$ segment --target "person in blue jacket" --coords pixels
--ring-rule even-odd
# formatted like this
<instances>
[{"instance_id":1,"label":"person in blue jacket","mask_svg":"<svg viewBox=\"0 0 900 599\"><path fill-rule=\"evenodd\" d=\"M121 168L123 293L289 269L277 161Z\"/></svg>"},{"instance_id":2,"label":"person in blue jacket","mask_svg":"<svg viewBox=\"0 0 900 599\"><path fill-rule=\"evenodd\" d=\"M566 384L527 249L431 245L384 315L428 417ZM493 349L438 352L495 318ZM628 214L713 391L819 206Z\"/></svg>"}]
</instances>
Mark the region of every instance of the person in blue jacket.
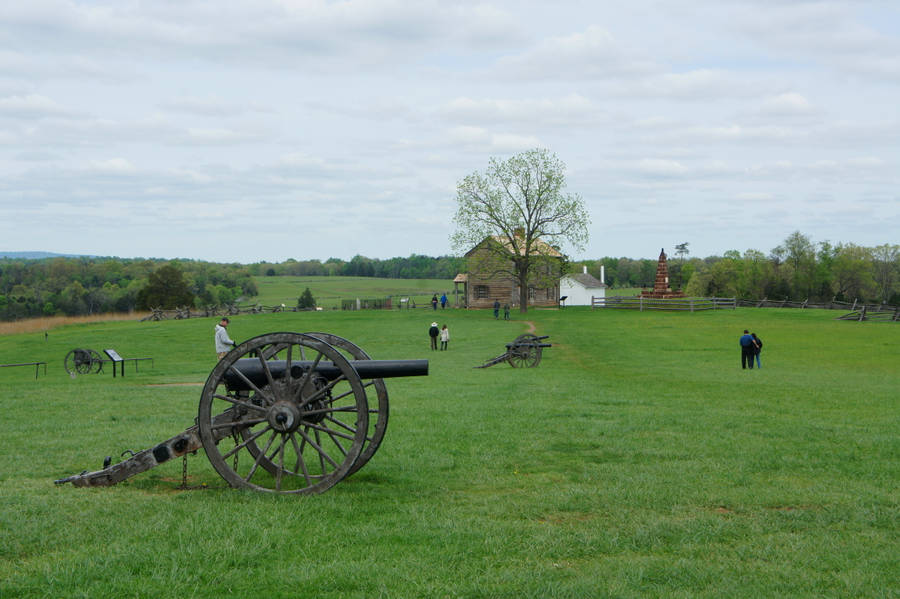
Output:
<instances>
[{"instance_id":1,"label":"person in blue jacket","mask_svg":"<svg viewBox=\"0 0 900 599\"><path fill-rule=\"evenodd\" d=\"M751 335L748 330L744 330L744 334L740 338L739 342L741 349L741 359L742 369L749 368L753 370L755 354L755 343Z\"/></svg>"}]
</instances>

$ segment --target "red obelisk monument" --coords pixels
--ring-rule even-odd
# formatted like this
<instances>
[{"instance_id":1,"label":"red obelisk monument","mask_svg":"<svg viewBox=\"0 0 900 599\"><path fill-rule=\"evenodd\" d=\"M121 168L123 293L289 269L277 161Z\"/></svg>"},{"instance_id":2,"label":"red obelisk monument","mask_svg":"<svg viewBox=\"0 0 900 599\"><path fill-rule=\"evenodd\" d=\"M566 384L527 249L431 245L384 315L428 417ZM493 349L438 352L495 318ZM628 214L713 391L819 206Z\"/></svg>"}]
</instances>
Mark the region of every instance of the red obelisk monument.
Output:
<instances>
[{"instance_id":1,"label":"red obelisk monument","mask_svg":"<svg viewBox=\"0 0 900 599\"><path fill-rule=\"evenodd\" d=\"M667 258L663 247L659 257L654 287L653 290L643 290L639 297L664 299L685 297L684 293L680 291L673 291L669 286L669 282L667 262Z\"/></svg>"}]
</instances>

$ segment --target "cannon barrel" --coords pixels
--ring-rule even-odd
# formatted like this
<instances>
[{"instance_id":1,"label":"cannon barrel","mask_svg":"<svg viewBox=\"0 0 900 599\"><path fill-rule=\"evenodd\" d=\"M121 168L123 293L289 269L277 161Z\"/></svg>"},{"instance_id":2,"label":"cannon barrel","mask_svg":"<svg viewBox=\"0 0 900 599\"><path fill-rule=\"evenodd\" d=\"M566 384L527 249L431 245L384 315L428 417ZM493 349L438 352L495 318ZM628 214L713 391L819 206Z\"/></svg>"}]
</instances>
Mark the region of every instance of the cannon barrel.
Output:
<instances>
[{"instance_id":1,"label":"cannon barrel","mask_svg":"<svg viewBox=\"0 0 900 599\"><path fill-rule=\"evenodd\" d=\"M420 359L416 360L350 360L349 363L355 368L361 379L377 379L401 377L424 376L428 375L428 360ZM266 385L269 381L260 359L244 358L236 361L233 367L226 372L224 378L227 388L235 390L248 390L249 388L245 378L258 387ZM331 381L341 375L341 370L330 361L320 361L315 366L317 374ZM314 365L312 360L291 361L291 377L300 378ZM267 360L266 364L274 379L283 378L287 367L285 360Z\"/></svg>"}]
</instances>

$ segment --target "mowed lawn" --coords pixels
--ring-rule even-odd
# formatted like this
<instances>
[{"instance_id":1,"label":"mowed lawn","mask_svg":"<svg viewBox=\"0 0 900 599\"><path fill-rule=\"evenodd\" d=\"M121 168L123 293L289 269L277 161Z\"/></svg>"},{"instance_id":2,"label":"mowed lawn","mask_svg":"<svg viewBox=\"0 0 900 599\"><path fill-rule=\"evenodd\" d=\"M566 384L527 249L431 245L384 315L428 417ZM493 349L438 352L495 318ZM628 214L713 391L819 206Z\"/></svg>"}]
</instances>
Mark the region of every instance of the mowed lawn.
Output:
<instances>
[{"instance_id":1,"label":"mowed lawn","mask_svg":"<svg viewBox=\"0 0 900 599\"><path fill-rule=\"evenodd\" d=\"M89 489L53 485L54 479L101 467L104 456L150 447L193 425L203 381L216 362L212 347L213 319L79 324L40 333L0 336L0 363L47 360L48 375L26 368L0 368L4 413L0 430L0 597L11 597L673 597L896 597L900 592L900 428L900 324L835 321L838 312L812 310L744 309L688 314L568 309L534 311L496 322L490 311L293 312L235 316L228 330L238 340L273 331L327 331L352 339L378 359L430 358L429 377L386 380L391 402L390 424L381 449L362 470L318 497L282 496L229 489L208 464L202 450L188 460L189 483L205 489L181 491L182 461L174 460L114 487ZM125 357L153 356L123 378L104 373L68 378L61 362L74 347L114 348ZM541 365L534 369L473 368L504 351L504 343L529 330L551 337ZM741 371L738 338L745 327L765 340L762 370ZM429 351L426 327L434 319L452 331L449 352Z\"/></svg>"}]
</instances>

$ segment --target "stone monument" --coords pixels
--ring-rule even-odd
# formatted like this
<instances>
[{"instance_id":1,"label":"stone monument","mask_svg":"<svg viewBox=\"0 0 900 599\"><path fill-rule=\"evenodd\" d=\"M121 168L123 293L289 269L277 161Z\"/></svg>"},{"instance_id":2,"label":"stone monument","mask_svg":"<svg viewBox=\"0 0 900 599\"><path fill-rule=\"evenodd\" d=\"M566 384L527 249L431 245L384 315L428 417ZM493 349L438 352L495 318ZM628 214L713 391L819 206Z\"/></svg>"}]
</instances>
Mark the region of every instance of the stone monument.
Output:
<instances>
[{"instance_id":1,"label":"stone monument","mask_svg":"<svg viewBox=\"0 0 900 599\"><path fill-rule=\"evenodd\" d=\"M668 274L667 257L662 247L661 252L659 257L655 281L653 290L642 290L639 297L660 299L681 298L686 296L682 291L674 291L670 288Z\"/></svg>"}]
</instances>

